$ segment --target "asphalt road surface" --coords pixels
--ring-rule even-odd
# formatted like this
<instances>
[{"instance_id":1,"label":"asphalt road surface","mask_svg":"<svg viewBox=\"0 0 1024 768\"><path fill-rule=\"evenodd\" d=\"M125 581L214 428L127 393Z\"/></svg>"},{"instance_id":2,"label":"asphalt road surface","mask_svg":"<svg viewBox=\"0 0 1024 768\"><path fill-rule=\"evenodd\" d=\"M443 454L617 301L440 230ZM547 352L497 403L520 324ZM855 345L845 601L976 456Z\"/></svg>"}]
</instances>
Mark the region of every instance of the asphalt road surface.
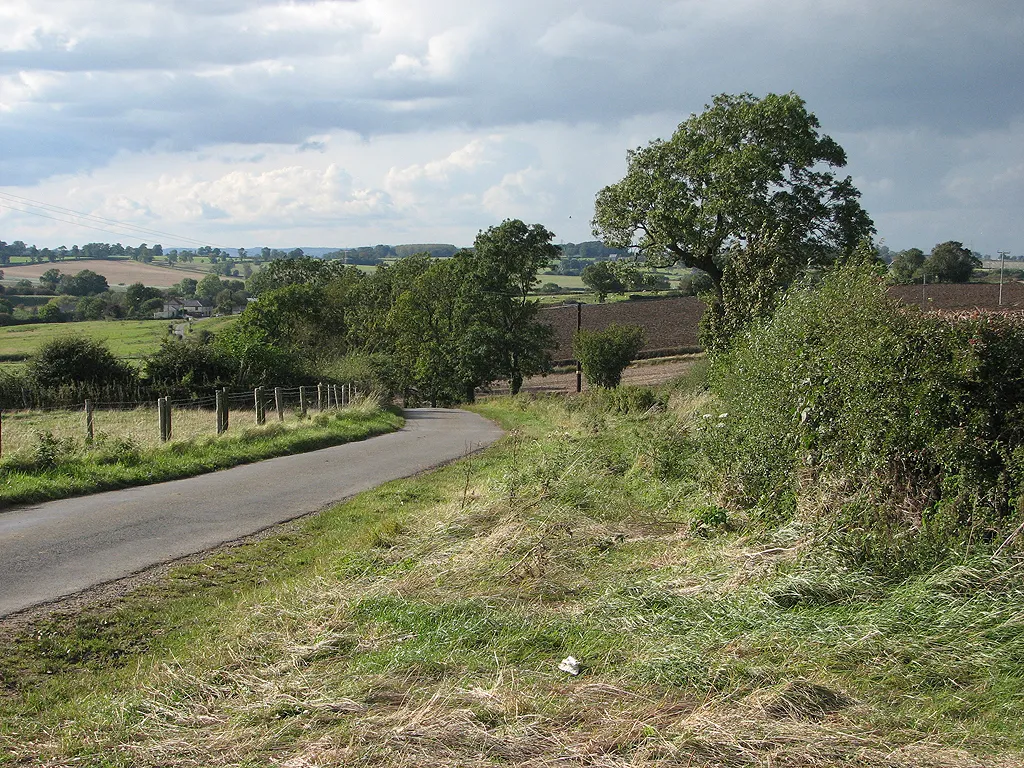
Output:
<instances>
[{"instance_id":1,"label":"asphalt road surface","mask_svg":"<svg viewBox=\"0 0 1024 768\"><path fill-rule=\"evenodd\" d=\"M502 435L501 429L480 416L466 412L435 409L406 410L406 425L401 431L365 440L303 454L282 457L182 480L23 507L0 513L0 617L133 574L145 568L208 549L325 507L390 480L409 476L458 458L494 442Z\"/></svg>"}]
</instances>

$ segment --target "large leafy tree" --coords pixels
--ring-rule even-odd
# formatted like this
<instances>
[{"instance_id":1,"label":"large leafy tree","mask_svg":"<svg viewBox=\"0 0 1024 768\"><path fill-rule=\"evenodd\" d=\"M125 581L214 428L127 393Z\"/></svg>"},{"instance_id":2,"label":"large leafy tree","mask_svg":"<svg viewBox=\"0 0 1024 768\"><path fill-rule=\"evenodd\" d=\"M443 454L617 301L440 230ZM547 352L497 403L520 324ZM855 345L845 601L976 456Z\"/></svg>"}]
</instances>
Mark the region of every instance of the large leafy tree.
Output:
<instances>
[{"instance_id":1,"label":"large leafy tree","mask_svg":"<svg viewBox=\"0 0 1024 768\"><path fill-rule=\"evenodd\" d=\"M538 302L528 296L538 282L537 273L559 258L561 250L552 243L554 235L540 224L528 225L514 218L479 233L472 250L458 253L454 258L461 261L466 275L476 292L469 345L478 364L488 370L487 380L506 379L513 395L520 390L524 377L545 371L551 366L552 328L537 320Z\"/></svg>"},{"instance_id":2,"label":"large leafy tree","mask_svg":"<svg viewBox=\"0 0 1024 768\"><path fill-rule=\"evenodd\" d=\"M464 264L454 258L433 263L397 297L387 317L387 324L393 335L394 351L390 358L393 381L397 389L415 388L433 406L450 404L473 399L474 388L485 381L485 376L479 365L479 361L468 348L468 332L472 319L472 298L475 288L464 273Z\"/></svg>"},{"instance_id":3,"label":"large leafy tree","mask_svg":"<svg viewBox=\"0 0 1024 768\"><path fill-rule=\"evenodd\" d=\"M860 195L849 176L839 177L834 170L846 166L846 153L831 137L819 133L820 123L797 94L746 95L718 95L704 111L683 121L669 140L658 139L629 153L626 177L598 192L593 223L594 233L610 246L631 248L652 265L680 264L706 272L713 281L709 310L711 317L723 314L721 298L725 281L751 279L744 269L730 269L729 264L748 249L762 249L759 257L742 260L749 269L766 260L765 245L770 240L773 277L762 288L774 294L807 266L826 264L853 251L859 242L873 233L873 222L859 204ZM758 296L759 307L773 305L769 297Z\"/></svg>"},{"instance_id":4,"label":"large leafy tree","mask_svg":"<svg viewBox=\"0 0 1024 768\"><path fill-rule=\"evenodd\" d=\"M935 246L929 256L924 262L922 269L925 274L941 282L968 282L975 268L981 268L982 262L972 252L957 241L947 241Z\"/></svg>"}]
</instances>

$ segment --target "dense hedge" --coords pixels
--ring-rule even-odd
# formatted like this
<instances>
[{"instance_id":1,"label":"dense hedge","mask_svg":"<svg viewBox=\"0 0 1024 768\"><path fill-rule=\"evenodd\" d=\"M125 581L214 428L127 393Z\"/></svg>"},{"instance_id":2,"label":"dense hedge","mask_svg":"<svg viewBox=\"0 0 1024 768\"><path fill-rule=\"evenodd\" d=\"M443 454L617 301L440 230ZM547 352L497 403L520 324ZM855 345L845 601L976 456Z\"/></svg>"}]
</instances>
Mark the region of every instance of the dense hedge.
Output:
<instances>
[{"instance_id":1,"label":"dense hedge","mask_svg":"<svg viewBox=\"0 0 1024 768\"><path fill-rule=\"evenodd\" d=\"M924 566L957 550L1000 547L1019 522L1024 478L1024 327L1016 318L982 313L950 316L923 313L889 298L881 281L868 270L838 270L820 285L791 291L771 319L754 325L711 362L710 383L720 409L705 416L701 430L712 488L724 505L755 509L755 516L769 525L797 517L809 521L851 557L864 562L886 560L888 571Z\"/></svg>"}]
</instances>

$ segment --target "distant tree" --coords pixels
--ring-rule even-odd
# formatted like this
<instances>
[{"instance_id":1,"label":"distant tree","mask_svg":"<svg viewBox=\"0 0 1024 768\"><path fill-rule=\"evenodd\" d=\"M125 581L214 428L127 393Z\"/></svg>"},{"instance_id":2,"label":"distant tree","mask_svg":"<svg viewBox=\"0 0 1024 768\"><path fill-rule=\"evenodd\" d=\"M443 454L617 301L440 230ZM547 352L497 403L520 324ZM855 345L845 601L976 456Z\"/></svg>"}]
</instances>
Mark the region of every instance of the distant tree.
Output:
<instances>
[{"instance_id":1,"label":"distant tree","mask_svg":"<svg viewBox=\"0 0 1024 768\"><path fill-rule=\"evenodd\" d=\"M697 269L691 269L688 273L681 277L678 284L679 289L683 294L691 296L697 296L707 292L713 288L713 283L710 277L702 271Z\"/></svg>"},{"instance_id":2,"label":"distant tree","mask_svg":"<svg viewBox=\"0 0 1024 768\"><path fill-rule=\"evenodd\" d=\"M559 248L551 242L554 235L540 224L528 225L519 220L506 220L501 224L479 233L471 251L462 251L453 258L463 261L466 276L477 293L470 332L473 336L471 346L489 368L489 379L506 378L513 394L520 390L525 376L545 371L550 367L553 336L551 326L537 320L538 303L528 297L538 281L537 274L559 257Z\"/></svg>"},{"instance_id":3,"label":"distant tree","mask_svg":"<svg viewBox=\"0 0 1024 768\"><path fill-rule=\"evenodd\" d=\"M592 385L604 388L614 388L620 383L622 373L643 347L644 333L640 326L630 325L622 326L613 324L600 331L579 330L574 336L574 348L587 381Z\"/></svg>"},{"instance_id":4,"label":"distant tree","mask_svg":"<svg viewBox=\"0 0 1024 768\"><path fill-rule=\"evenodd\" d=\"M196 295L201 298L212 301L220 291L224 289L221 279L218 275L210 273L203 277L198 283L196 287Z\"/></svg>"},{"instance_id":5,"label":"distant tree","mask_svg":"<svg viewBox=\"0 0 1024 768\"><path fill-rule=\"evenodd\" d=\"M603 303L609 294L625 292L626 288L619 276L608 261L600 261L589 265L583 269L581 275L584 285L597 295L599 303Z\"/></svg>"},{"instance_id":6,"label":"distant tree","mask_svg":"<svg viewBox=\"0 0 1024 768\"><path fill-rule=\"evenodd\" d=\"M59 269L51 268L42 273L39 278L39 283L55 291L61 280L61 273Z\"/></svg>"},{"instance_id":7,"label":"distant tree","mask_svg":"<svg viewBox=\"0 0 1024 768\"><path fill-rule=\"evenodd\" d=\"M61 277L59 288L63 293L74 296L90 296L106 292L110 288L105 277L91 270L85 269L72 276L65 275Z\"/></svg>"},{"instance_id":8,"label":"distant tree","mask_svg":"<svg viewBox=\"0 0 1024 768\"><path fill-rule=\"evenodd\" d=\"M434 262L399 295L388 315L388 327L394 337L394 352L386 357L385 374L397 391L417 390L432 406L449 405L473 398L474 387L485 381L485 372L474 364L481 362L469 350L469 331L472 321L472 303L468 299L475 287L466 279L464 262L452 259Z\"/></svg>"},{"instance_id":9,"label":"distant tree","mask_svg":"<svg viewBox=\"0 0 1024 768\"><path fill-rule=\"evenodd\" d=\"M198 283L197 279L189 278L183 278L174 288L180 296L187 298L193 298L196 294Z\"/></svg>"},{"instance_id":10,"label":"distant tree","mask_svg":"<svg viewBox=\"0 0 1024 768\"><path fill-rule=\"evenodd\" d=\"M75 311L76 319L89 321L100 320L103 318L107 308L107 302L101 297L96 296L94 297L81 297L76 304Z\"/></svg>"},{"instance_id":11,"label":"distant tree","mask_svg":"<svg viewBox=\"0 0 1024 768\"><path fill-rule=\"evenodd\" d=\"M58 323L63 322L67 319L60 307L58 300L53 300L40 307L37 314L37 318L40 322L49 323Z\"/></svg>"},{"instance_id":12,"label":"distant tree","mask_svg":"<svg viewBox=\"0 0 1024 768\"><path fill-rule=\"evenodd\" d=\"M922 268L925 262L925 254L919 248L910 248L897 253L893 256L890 266L890 270L893 281L900 284L910 283L916 278L920 277Z\"/></svg>"},{"instance_id":13,"label":"distant tree","mask_svg":"<svg viewBox=\"0 0 1024 768\"><path fill-rule=\"evenodd\" d=\"M129 285L126 291L126 302L129 313L133 315L144 316L149 316L153 311L144 306L153 299L163 299L163 292L156 288L147 286L140 282Z\"/></svg>"},{"instance_id":14,"label":"distant tree","mask_svg":"<svg viewBox=\"0 0 1024 768\"><path fill-rule=\"evenodd\" d=\"M957 241L948 241L943 243L936 245L922 267L923 271L929 276L934 276L940 282L948 282L957 283L968 282L975 268L981 268L982 262L972 252Z\"/></svg>"}]
</instances>

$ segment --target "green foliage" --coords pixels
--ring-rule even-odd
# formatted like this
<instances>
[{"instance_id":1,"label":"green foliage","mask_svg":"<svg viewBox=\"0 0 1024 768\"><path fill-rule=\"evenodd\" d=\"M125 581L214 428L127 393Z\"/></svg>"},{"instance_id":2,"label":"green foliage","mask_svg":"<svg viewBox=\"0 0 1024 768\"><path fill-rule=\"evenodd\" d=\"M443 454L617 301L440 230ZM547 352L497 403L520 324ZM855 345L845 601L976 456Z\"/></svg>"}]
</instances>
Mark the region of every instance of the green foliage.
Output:
<instances>
[{"instance_id":1,"label":"green foliage","mask_svg":"<svg viewBox=\"0 0 1024 768\"><path fill-rule=\"evenodd\" d=\"M113 355L105 344L89 338L70 335L57 337L45 343L27 363L27 373L36 386L47 388L57 388L69 384L83 383L95 385L116 384L127 384L135 379L134 371Z\"/></svg>"},{"instance_id":2,"label":"green foliage","mask_svg":"<svg viewBox=\"0 0 1024 768\"><path fill-rule=\"evenodd\" d=\"M644 345L644 332L639 326L610 324L606 329L600 331L580 330L575 333L573 342L575 351L580 361L584 375L591 385L606 388L613 388L619 385L622 373Z\"/></svg>"},{"instance_id":3,"label":"green foliage","mask_svg":"<svg viewBox=\"0 0 1024 768\"><path fill-rule=\"evenodd\" d=\"M208 300L213 300L219 292L224 289L223 282L219 276L211 273L202 278L197 284L195 292L196 296Z\"/></svg>"},{"instance_id":4,"label":"green foliage","mask_svg":"<svg viewBox=\"0 0 1024 768\"><path fill-rule=\"evenodd\" d=\"M91 270L85 269L72 276L66 275L61 276L58 288L62 293L73 296L91 296L103 293L110 288L105 277Z\"/></svg>"},{"instance_id":5,"label":"green foliage","mask_svg":"<svg viewBox=\"0 0 1024 768\"><path fill-rule=\"evenodd\" d=\"M819 287L791 291L771 319L757 324L738 338L732 350L714 357L710 383L720 405L703 419L702 438L717 495L735 508L754 507L761 520L771 523L790 518L799 508L852 559L871 562L893 573L926 566L961 548L990 545L1019 517L1024 476L1021 451L1024 373L1017 355L1024 350L1024 330L1004 320L989 318L952 322L903 307L886 295L883 285L870 268L846 268L829 275Z\"/></svg>"},{"instance_id":6,"label":"green foliage","mask_svg":"<svg viewBox=\"0 0 1024 768\"><path fill-rule=\"evenodd\" d=\"M77 451L77 446L73 438L62 438L54 436L51 432L37 433L37 442L31 456L30 465L35 471L52 469L72 459Z\"/></svg>"},{"instance_id":7,"label":"green foliage","mask_svg":"<svg viewBox=\"0 0 1024 768\"><path fill-rule=\"evenodd\" d=\"M679 279L678 288L683 295L691 296L695 296L706 293L712 290L714 286L712 278L703 271L696 269L691 269L688 273Z\"/></svg>"},{"instance_id":8,"label":"green foliage","mask_svg":"<svg viewBox=\"0 0 1024 768\"><path fill-rule=\"evenodd\" d=\"M126 303L131 317L150 316L153 312L144 310L144 305L151 300L158 299L162 300L163 294L159 289L147 286L140 282L128 286L126 293Z\"/></svg>"},{"instance_id":9,"label":"green foliage","mask_svg":"<svg viewBox=\"0 0 1024 768\"><path fill-rule=\"evenodd\" d=\"M245 322L244 312L239 321L218 333L213 343L215 347L224 357L233 361L234 368L232 378L236 385L245 387L264 386L296 382L303 383L308 382L310 374L307 363L292 349L280 346L260 327Z\"/></svg>"},{"instance_id":10,"label":"green foliage","mask_svg":"<svg viewBox=\"0 0 1024 768\"><path fill-rule=\"evenodd\" d=\"M181 340L176 337L171 337L164 340L159 350L145 361L145 375L151 384L163 390L191 394L207 393L211 390L229 384L236 369L236 362L228 356L221 347L200 339Z\"/></svg>"},{"instance_id":11,"label":"green foliage","mask_svg":"<svg viewBox=\"0 0 1024 768\"><path fill-rule=\"evenodd\" d=\"M448 405L472 399L473 388L483 382L484 376L474 365L474 358L467 342L471 324L475 319L471 302L474 286L467 278L464 261L457 259L434 262L398 296L388 316L388 326L394 338L394 355L391 361L390 378L398 391L417 390L423 400L433 406Z\"/></svg>"},{"instance_id":12,"label":"green foliage","mask_svg":"<svg viewBox=\"0 0 1024 768\"><path fill-rule=\"evenodd\" d=\"M289 259L276 259L254 274L246 281L246 287L250 294L260 296L268 291L282 288L293 285L301 285L323 287L329 283L340 278L357 279L362 273L354 267L348 267L343 262L304 257Z\"/></svg>"},{"instance_id":13,"label":"green foliage","mask_svg":"<svg viewBox=\"0 0 1024 768\"><path fill-rule=\"evenodd\" d=\"M830 136L818 134L819 122L795 93L756 98L749 94L717 96L704 112L684 120L669 140L657 140L629 154L627 175L619 182L599 191L592 226L606 244L637 249L649 264L681 263L709 274L719 297L724 289L741 290L740 285L755 276L730 262L744 258L747 267L767 264L774 275L760 282L775 293L805 266L831 263L837 255L851 252L860 241L874 231L871 220L859 205L859 195L850 177L840 178L830 169L845 167L846 153Z\"/></svg>"},{"instance_id":14,"label":"green foliage","mask_svg":"<svg viewBox=\"0 0 1024 768\"><path fill-rule=\"evenodd\" d=\"M545 371L551 365L552 328L537 319L538 303L528 297L538 281L537 274L558 258L561 251L552 242L554 235L540 224L528 225L519 220L507 220L478 234L472 250L455 256L464 266L466 278L473 287L475 295L469 343L476 352L472 365L484 367L488 371L487 380L505 378L513 394L520 390L524 377Z\"/></svg>"},{"instance_id":15,"label":"green foliage","mask_svg":"<svg viewBox=\"0 0 1024 768\"><path fill-rule=\"evenodd\" d=\"M912 248L901 251L895 255L890 266L893 280L900 284L906 284L920 278L925 259L925 255L920 249Z\"/></svg>"},{"instance_id":16,"label":"green foliage","mask_svg":"<svg viewBox=\"0 0 1024 768\"><path fill-rule=\"evenodd\" d=\"M599 261L587 266L582 270L581 275L584 285L597 295L598 301L603 303L608 294L625 292L626 288L619 276L608 261Z\"/></svg>"},{"instance_id":17,"label":"green foliage","mask_svg":"<svg viewBox=\"0 0 1024 768\"><path fill-rule=\"evenodd\" d=\"M980 268L982 264L981 260L959 242L955 241L948 241L935 246L921 268L924 273L931 279L938 282L952 282L957 283L968 282L975 268Z\"/></svg>"}]
</instances>

